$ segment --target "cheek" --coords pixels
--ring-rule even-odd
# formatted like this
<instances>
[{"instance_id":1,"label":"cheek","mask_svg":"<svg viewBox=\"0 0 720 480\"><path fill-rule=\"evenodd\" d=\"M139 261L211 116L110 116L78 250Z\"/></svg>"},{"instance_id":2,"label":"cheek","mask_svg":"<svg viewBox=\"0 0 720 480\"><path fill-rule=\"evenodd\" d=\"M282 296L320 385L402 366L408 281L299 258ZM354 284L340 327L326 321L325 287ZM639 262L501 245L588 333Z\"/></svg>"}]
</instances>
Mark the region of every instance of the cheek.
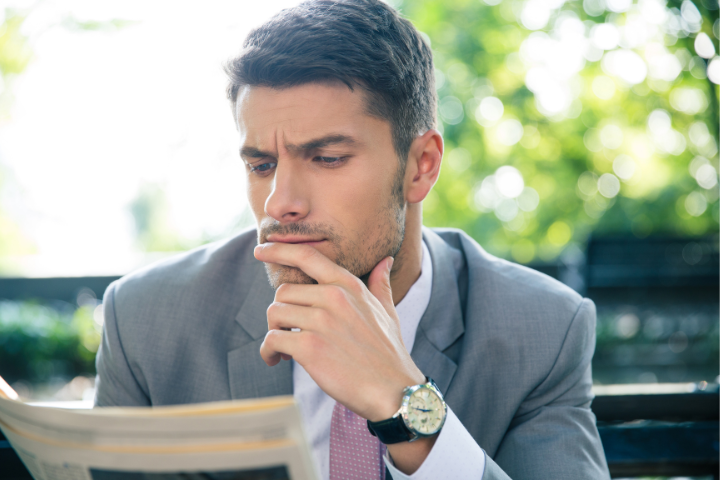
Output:
<instances>
[{"instance_id":1,"label":"cheek","mask_svg":"<svg viewBox=\"0 0 720 480\"><path fill-rule=\"evenodd\" d=\"M323 208L333 212L333 216L341 220L344 225L360 232L369 228L373 228L378 222L378 216L386 210L391 197L392 179L382 174L373 173L370 169L359 169L317 186L318 198Z\"/></svg>"},{"instance_id":2,"label":"cheek","mask_svg":"<svg viewBox=\"0 0 720 480\"><path fill-rule=\"evenodd\" d=\"M268 187L258 182L254 182L248 179L246 184L247 188L247 197L249 205L252 210L255 217L258 221L265 216L264 206L268 196Z\"/></svg>"}]
</instances>

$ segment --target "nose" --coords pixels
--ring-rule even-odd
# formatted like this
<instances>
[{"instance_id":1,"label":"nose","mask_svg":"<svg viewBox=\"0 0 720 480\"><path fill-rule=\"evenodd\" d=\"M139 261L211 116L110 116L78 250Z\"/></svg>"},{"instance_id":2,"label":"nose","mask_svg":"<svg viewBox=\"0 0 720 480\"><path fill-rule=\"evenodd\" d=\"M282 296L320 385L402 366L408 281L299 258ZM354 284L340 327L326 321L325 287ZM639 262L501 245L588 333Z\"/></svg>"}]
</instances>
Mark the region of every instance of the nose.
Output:
<instances>
[{"instance_id":1,"label":"nose","mask_svg":"<svg viewBox=\"0 0 720 480\"><path fill-rule=\"evenodd\" d=\"M306 184L302 179L301 168L297 168L292 159L278 162L274 174L272 190L265 203L265 213L280 223L292 223L303 219L308 215L310 208L310 201L307 195Z\"/></svg>"}]
</instances>

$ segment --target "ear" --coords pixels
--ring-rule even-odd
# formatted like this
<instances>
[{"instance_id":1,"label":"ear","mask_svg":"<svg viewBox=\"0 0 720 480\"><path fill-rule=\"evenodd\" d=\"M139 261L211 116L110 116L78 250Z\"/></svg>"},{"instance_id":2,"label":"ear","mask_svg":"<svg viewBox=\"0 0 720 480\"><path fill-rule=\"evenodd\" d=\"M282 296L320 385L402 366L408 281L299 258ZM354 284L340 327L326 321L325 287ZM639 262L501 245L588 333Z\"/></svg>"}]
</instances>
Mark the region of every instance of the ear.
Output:
<instances>
[{"instance_id":1,"label":"ear","mask_svg":"<svg viewBox=\"0 0 720 480\"><path fill-rule=\"evenodd\" d=\"M436 182L439 175L444 148L443 138L437 130L431 129L415 139L411 145L406 166L405 179L405 200L411 204L421 202L428 194Z\"/></svg>"}]
</instances>

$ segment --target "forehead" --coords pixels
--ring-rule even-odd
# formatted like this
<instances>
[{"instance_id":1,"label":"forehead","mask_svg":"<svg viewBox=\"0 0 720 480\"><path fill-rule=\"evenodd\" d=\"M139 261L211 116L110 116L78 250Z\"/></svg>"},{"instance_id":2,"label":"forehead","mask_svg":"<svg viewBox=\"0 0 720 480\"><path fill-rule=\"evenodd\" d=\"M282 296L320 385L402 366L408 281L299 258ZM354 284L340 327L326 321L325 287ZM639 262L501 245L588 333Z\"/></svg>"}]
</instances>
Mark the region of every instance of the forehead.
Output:
<instances>
[{"instance_id":1,"label":"forehead","mask_svg":"<svg viewBox=\"0 0 720 480\"><path fill-rule=\"evenodd\" d=\"M279 89L262 86L245 86L238 91L236 106L236 114L238 129L244 142L251 143L266 143L272 138L282 138L291 143L301 142L328 133L338 133L359 136L369 128L378 128L378 123L390 125L384 121L367 114L366 94L359 88L352 90L345 84L337 83L311 83L303 85Z\"/></svg>"}]
</instances>

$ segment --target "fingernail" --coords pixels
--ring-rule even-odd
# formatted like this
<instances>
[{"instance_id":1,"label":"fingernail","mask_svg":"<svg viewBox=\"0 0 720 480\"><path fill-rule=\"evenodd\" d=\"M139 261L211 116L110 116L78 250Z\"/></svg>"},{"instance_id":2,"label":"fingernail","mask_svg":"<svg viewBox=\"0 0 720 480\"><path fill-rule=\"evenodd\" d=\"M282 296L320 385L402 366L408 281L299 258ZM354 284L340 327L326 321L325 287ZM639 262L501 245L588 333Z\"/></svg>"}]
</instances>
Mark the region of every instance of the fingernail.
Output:
<instances>
[{"instance_id":1,"label":"fingernail","mask_svg":"<svg viewBox=\"0 0 720 480\"><path fill-rule=\"evenodd\" d=\"M390 273L392 269L394 262L394 258L392 257L390 257L390 259L388 263L388 273Z\"/></svg>"}]
</instances>

